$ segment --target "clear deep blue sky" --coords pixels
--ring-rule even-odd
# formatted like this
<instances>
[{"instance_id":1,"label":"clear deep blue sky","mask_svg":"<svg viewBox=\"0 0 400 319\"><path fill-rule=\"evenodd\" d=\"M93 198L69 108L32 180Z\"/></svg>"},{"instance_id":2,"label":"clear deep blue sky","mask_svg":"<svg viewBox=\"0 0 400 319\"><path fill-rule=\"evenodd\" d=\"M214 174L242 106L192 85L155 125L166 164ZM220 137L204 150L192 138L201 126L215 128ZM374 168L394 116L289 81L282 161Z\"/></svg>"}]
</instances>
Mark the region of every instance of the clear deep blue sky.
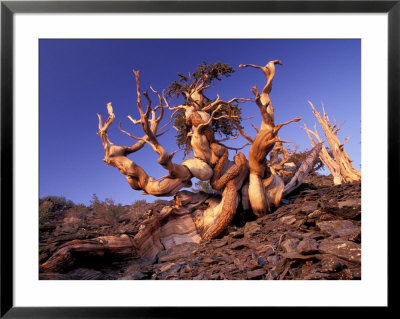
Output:
<instances>
[{"instance_id":1,"label":"clear deep blue sky","mask_svg":"<svg viewBox=\"0 0 400 319\"><path fill-rule=\"evenodd\" d=\"M160 92L176 79L178 72L186 74L195 70L202 61L228 63L236 69L232 76L216 83L206 94L209 98L215 98L217 91L224 100L234 97L253 97L250 88L255 84L261 89L266 84L262 71L251 68L238 68L238 64L251 64L265 65L269 60L280 59L284 66L277 66L271 97L275 110L275 122L280 123L301 115L302 121L285 126L280 132L281 139L292 141L301 150L310 149L310 141L301 126L305 123L312 129L316 120L307 101L311 100L320 111L322 102L330 119L344 124L338 136L343 141L348 136L351 137L345 148L357 169L361 169L361 40L124 40L47 40L40 40L39 86L40 94L39 108L40 116L40 158L39 187L40 197L51 195L63 196L75 202L88 204L94 192L102 199L113 198L117 203L130 204L138 199L155 200L153 196L144 196L130 188L123 175L115 168L106 166L103 160L104 154L100 139L96 134L98 127L97 112L106 118L106 103L112 101L117 119L109 130L110 140L116 144L131 144L136 142L118 130L118 121L122 119L122 127L138 136L142 136L141 128L132 124L125 116L131 114L137 119L136 91L132 68L141 70L141 89L148 89L150 85ZM134 161L145 169L148 174L156 178L167 174L156 162L157 156L147 144L142 150L129 156ZM242 103L243 117L256 116L244 123L246 132L255 137L255 132L249 123L260 124L259 110L254 103ZM169 132L160 138L162 144L169 152L177 149L174 136L176 132L172 127ZM245 141L241 138L226 144L233 146L242 145ZM181 162L184 152L178 152L174 161ZM318 127L320 136L323 137L322 129ZM249 146L242 151L247 155ZM164 121L169 119L168 112Z\"/></svg>"}]
</instances>

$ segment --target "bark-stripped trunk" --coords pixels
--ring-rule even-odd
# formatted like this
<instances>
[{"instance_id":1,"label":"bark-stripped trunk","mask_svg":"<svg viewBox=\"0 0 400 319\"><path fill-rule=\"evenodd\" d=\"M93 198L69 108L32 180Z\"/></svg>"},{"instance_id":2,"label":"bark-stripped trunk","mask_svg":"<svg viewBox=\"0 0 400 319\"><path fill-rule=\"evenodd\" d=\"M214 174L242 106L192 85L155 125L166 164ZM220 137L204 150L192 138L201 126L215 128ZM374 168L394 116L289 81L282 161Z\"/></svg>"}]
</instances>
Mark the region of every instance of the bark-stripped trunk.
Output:
<instances>
[{"instance_id":1,"label":"bark-stripped trunk","mask_svg":"<svg viewBox=\"0 0 400 319\"><path fill-rule=\"evenodd\" d=\"M275 142L280 139L273 134L273 130L269 130L261 129L257 135L253 143L250 148L249 155L249 166L250 170L249 181L249 196L250 204L254 214L259 217L264 215L270 211L270 203L267 195L267 191L264 185L264 181L266 168L266 157L270 151L274 146Z\"/></svg>"},{"instance_id":2,"label":"bark-stripped trunk","mask_svg":"<svg viewBox=\"0 0 400 319\"><path fill-rule=\"evenodd\" d=\"M310 152L306 158L302 163L300 167L289 183L284 187L283 196L285 196L301 185L303 181L306 176L313 168L321 150L322 144L323 143L319 143L314 146L314 147Z\"/></svg>"},{"instance_id":3,"label":"bark-stripped trunk","mask_svg":"<svg viewBox=\"0 0 400 319\"><path fill-rule=\"evenodd\" d=\"M220 174L220 169L226 166L227 155L219 161L224 163L219 168L216 168L212 181L212 185L215 190L224 189L220 203L213 207L208 208L196 216L196 225L200 232L203 239L208 240L219 236L231 222L236 212L240 198L238 193L245 179L248 175L248 163L243 153L236 153L234 160L234 165L229 168L221 177Z\"/></svg>"},{"instance_id":4,"label":"bark-stripped trunk","mask_svg":"<svg viewBox=\"0 0 400 319\"><path fill-rule=\"evenodd\" d=\"M333 177L333 181L335 185L339 185L342 184L343 180L342 176L341 176L339 168L337 164L332 158L329 154L326 148L322 143L322 139L319 137L316 127L314 131L308 129L306 125L305 124L303 128L306 130L308 136L311 141L312 145L315 147L318 143L322 144L321 153L320 151L319 157L321 161L328 170L329 170ZM318 141L315 141L312 135L314 135L317 140Z\"/></svg>"},{"instance_id":5,"label":"bark-stripped trunk","mask_svg":"<svg viewBox=\"0 0 400 319\"><path fill-rule=\"evenodd\" d=\"M40 266L40 272L62 272L73 266L76 262L77 259L87 258L100 257L100 261L107 255L116 259L137 257L137 250L132 238L124 234L120 236L104 236L96 238L83 240L75 240L68 242L60 247L47 261Z\"/></svg>"},{"instance_id":6,"label":"bark-stripped trunk","mask_svg":"<svg viewBox=\"0 0 400 319\"><path fill-rule=\"evenodd\" d=\"M332 124L324 110L323 116L316 110L313 104L309 102L313 112L322 128L325 136L333 155L335 164L333 164L333 160L329 160L330 156L325 151L322 153L323 159L328 164L327 169L332 170L331 172L334 177L335 184L339 184L340 179L347 183L361 180L361 172L354 168L349 157L343 147L347 140L343 144L338 140L337 134L341 127L336 128L336 124ZM320 140L316 131L314 133L306 129L308 133L312 133L316 138Z\"/></svg>"},{"instance_id":7,"label":"bark-stripped trunk","mask_svg":"<svg viewBox=\"0 0 400 319\"><path fill-rule=\"evenodd\" d=\"M297 118L292 120L275 126L274 119L274 109L269 95L272 89L272 84L275 73L275 64L283 65L279 60L269 61L265 66L259 66L251 64L240 65L240 67L252 67L262 70L266 78L266 83L260 95L256 86L252 87L252 91L255 96L255 101L260 111L262 118L262 123L254 140L243 134L241 134L252 143L249 152L249 167L250 169L248 194L251 207L254 214L259 217L269 213L272 205L278 206L282 196L283 188L283 181L279 176L275 175L267 176L267 163L266 158L269 153L274 147L275 143L280 140L277 134L281 127L294 121L298 121L302 118Z\"/></svg>"}]
</instances>

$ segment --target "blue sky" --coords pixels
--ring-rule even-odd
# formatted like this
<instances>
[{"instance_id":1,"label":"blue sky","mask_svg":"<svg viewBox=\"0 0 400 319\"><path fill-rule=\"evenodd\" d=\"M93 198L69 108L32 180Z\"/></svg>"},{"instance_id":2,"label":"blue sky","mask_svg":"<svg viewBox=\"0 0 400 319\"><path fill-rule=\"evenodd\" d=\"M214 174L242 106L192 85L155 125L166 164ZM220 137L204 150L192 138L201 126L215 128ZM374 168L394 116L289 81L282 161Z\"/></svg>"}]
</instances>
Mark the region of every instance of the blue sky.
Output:
<instances>
[{"instance_id":1,"label":"blue sky","mask_svg":"<svg viewBox=\"0 0 400 319\"><path fill-rule=\"evenodd\" d=\"M94 192L100 199L113 198L117 203L130 204L139 199L154 200L153 196L144 196L130 188L123 175L115 168L106 166L103 161L104 154L100 139L96 134L98 127L97 112L106 118L106 102L112 102L117 119L109 130L110 140L116 144L133 144L133 140L119 131L117 123L121 119L123 128L139 136L143 134L139 126L135 126L125 117L130 114L137 119L135 80L131 69L141 70L141 90L148 89L150 85L160 92L177 78L177 73L186 74L195 70L202 61L228 63L236 69L232 76L216 83L206 94L210 99L215 97L218 92L223 100L235 97L253 97L250 88L256 84L261 90L266 81L261 71L251 68L238 68L238 64L251 64L265 65L269 60L280 59L284 66L277 66L271 97L275 110L275 124L300 116L302 120L284 127L280 132L281 139L292 141L301 150L310 149L310 142L302 127L305 122L312 129L316 120L307 101L311 100L320 111L322 102L330 119L344 124L338 136L342 142L348 135L350 139L345 148L357 169L361 169L361 40L305 40L301 39L291 40L206 40L137 40L133 39L109 40L65 40L41 39L39 45L39 74L40 150L39 193L40 197L51 195L63 196L75 202L88 204ZM156 162L158 156L147 144L142 150L129 156L135 162L144 168L148 174L156 178L167 174ZM256 134L250 123L259 125L261 120L256 105L250 102L242 104L243 117L256 116L244 122L245 131L252 136ZM175 132L172 128L159 139L168 151L176 150ZM233 146L243 145L244 140L240 138L227 144ZM180 162L183 158L182 150L175 155L175 161ZM242 151L247 155L249 146ZM169 114L165 115L165 121L169 120ZM322 130L319 126L319 132L322 138Z\"/></svg>"}]
</instances>

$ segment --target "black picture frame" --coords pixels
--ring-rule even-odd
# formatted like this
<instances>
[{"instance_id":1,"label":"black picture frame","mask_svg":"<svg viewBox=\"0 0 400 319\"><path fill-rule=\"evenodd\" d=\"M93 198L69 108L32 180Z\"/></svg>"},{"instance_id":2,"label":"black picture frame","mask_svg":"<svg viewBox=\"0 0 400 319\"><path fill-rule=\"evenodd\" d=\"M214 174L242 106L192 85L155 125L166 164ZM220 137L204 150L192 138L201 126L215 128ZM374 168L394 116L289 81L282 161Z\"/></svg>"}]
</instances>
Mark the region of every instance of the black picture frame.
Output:
<instances>
[{"instance_id":1,"label":"black picture frame","mask_svg":"<svg viewBox=\"0 0 400 319\"><path fill-rule=\"evenodd\" d=\"M151 318L175 318L180 317L191 318L193 314L205 316L211 314L219 316L225 316L227 308L198 308L195 312L189 307L156 307L152 308L136 307L35 307L31 308L15 307L13 301L13 204L13 61L13 21L15 13L77 13L160 12L164 13L191 12L271 12L294 13L304 12L321 13L368 13L388 13L388 105L389 109L388 126L388 157L389 161L388 188L389 219L396 208L396 184L400 177L398 172L400 142L398 125L400 93L400 1L287 1L277 0L275 1L1 1L1 202L1 313L1 317L10 318ZM236 316L249 316L249 309L245 307L233 310ZM297 314L309 311L305 308L292 307L289 309ZM380 309L389 310L392 303L389 296L388 306ZM395 226L389 222L388 226L389 234L393 234L390 228ZM388 237L388 248L391 243Z\"/></svg>"}]
</instances>

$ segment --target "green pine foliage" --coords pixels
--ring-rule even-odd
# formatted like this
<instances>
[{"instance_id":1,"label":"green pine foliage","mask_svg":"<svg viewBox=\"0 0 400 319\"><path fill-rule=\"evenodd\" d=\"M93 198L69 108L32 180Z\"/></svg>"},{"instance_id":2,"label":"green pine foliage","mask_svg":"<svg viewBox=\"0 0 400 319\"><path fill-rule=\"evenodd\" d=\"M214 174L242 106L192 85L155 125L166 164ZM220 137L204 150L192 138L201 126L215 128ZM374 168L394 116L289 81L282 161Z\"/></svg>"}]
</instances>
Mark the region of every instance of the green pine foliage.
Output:
<instances>
[{"instance_id":1,"label":"green pine foliage","mask_svg":"<svg viewBox=\"0 0 400 319\"><path fill-rule=\"evenodd\" d=\"M228 77L236 70L228 64L222 64L221 62L213 63L202 62L194 72L186 76L178 72L178 79L169 85L167 95L175 98L182 97L185 99L185 103L191 103L188 99L188 93L194 90L202 80L207 85L214 83L215 81L219 81L224 77ZM215 117L218 117L224 114L230 114L238 118L229 119L223 118L212 122L212 130L220 137L230 137L237 134L236 126L231 123L234 122L240 125L241 110L237 104L233 103L229 105L224 105L215 113ZM176 137L177 144L179 148L184 150L185 156L189 154L192 150L190 141L190 137L187 136L190 130L190 126L187 126L185 122L185 114L184 110L181 110L176 113L174 121L174 125L178 130ZM215 99L211 99L205 96L203 91L204 101L204 107L215 101Z\"/></svg>"}]
</instances>

